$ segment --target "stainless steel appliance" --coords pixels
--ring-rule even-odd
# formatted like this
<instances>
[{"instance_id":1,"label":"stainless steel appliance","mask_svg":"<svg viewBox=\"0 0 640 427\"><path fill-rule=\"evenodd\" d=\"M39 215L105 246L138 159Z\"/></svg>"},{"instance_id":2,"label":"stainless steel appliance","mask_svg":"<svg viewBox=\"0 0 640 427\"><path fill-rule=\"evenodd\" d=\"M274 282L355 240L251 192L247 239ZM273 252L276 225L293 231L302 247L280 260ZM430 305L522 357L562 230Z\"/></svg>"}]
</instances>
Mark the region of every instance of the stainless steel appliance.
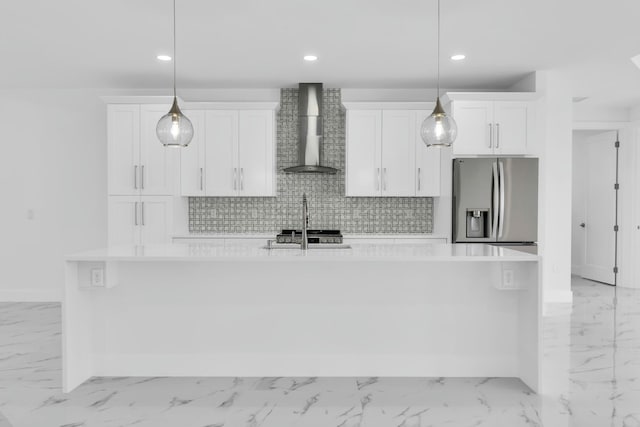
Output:
<instances>
[{"instance_id":1,"label":"stainless steel appliance","mask_svg":"<svg viewBox=\"0 0 640 427\"><path fill-rule=\"evenodd\" d=\"M507 244L534 244L537 240L538 204L538 159L530 158L461 158L453 160L453 242L475 242Z\"/></svg>"},{"instance_id":2,"label":"stainless steel appliance","mask_svg":"<svg viewBox=\"0 0 640 427\"><path fill-rule=\"evenodd\" d=\"M340 230L323 230L307 229L307 239L309 244L342 244L343 240L343 237ZM284 229L281 233L276 236L276 243L292 243L301 244L302 240L303 230Z\"/></svg>"},{"instance_id":3,"label":"stainless steel appliance","mask_svg":"<svg viewBox=\"0 0 640 427\"><path fill-rule=\"evenodd\" d=\"M323 136L323 85L320 83L299 83L299 89L298 116L298 165L283 169L288 173L314 173L335 174L339 171L334 168L322 165L321 160Z\"/></svg>"}]
</instances>

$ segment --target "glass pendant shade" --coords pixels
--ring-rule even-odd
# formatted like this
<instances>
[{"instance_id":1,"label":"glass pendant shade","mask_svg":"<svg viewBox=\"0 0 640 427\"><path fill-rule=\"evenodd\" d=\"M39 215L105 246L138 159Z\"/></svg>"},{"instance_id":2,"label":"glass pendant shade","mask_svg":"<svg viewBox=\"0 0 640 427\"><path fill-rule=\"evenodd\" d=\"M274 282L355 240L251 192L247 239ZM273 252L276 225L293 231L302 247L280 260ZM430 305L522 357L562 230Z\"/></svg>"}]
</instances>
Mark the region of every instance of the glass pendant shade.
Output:
<instances>
[{"instance_id":1,"label":"glass pendant shade","mask_svg":"<svg viewBox=\"0 0 640 427\"><path fill-rule=\"evenodd\" d=\"M451 146L457 135L457 125L454 119L445 112L441 105L439 97L438 99L433 113L423 121L420 132L423 141L427 147L434 146L442 146L447 147Z\"/></svg>"},{"instance_id":2,"label":"glass pendant shade","mask_svg":"<svg viewBox=\"0 0 640 427\"><path fill-rule=\"evenodd\" d=\"M192 123L180 110L177 103L177 98L174 97L173 104L169 112L160 119L157 125L156 130L157 137L164 146L181 147L186 147L192 140L194 131Z\"/></svg>"}]
</instances>

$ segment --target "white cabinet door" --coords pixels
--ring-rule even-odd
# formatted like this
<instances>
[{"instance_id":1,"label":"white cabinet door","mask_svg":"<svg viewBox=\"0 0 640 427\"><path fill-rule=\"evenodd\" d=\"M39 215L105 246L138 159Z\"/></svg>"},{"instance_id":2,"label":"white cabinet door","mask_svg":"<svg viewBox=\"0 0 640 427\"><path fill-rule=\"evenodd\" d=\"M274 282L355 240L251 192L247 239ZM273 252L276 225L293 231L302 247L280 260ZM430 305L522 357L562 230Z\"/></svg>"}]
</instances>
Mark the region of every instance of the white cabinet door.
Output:
<instances>
[{"instance_id":1,"label":"white cabinet door","mask_svg":"<svg viewBox=\"0 0 640 427\"><path fill-rule=\"evenodd\" d=\"M348 110L347 115L346 158L346 167L345 174L346 184L345 191L347 196L379 196L381 192L381 166L382 114L381 110Z\"/></svg>"},{"instance_id":2,"label":"white cabinet door","mask_svg":"<svg viewBox=\"0 0 640 427\"><path fill-rule=\"evenodd\" d=\"M416 188L415 195L419 197L440 197L441 162L441 153L444 148L434 147L427 147L422 140L420 133L420 129L422 122L432 113L429 111L420 110L415 112L416 117L415 136L415 178L416 182L415 187Z\"/></svg>"},{"instance_id":3,"label":"white cabinet door","mask_svg":"<svg viewBox=\"0 0 640 427\"><path fill-rule=\"evenodd\" d=\"M238 129L238 111L216 110L206 112L205 121L205 160L205 187L207 196L233 196L237 194L238 182L237 159Z\"/></svg>"},{"instance_id":4,"label":"white cabinet door","mask_svg":"<svg viewBox=\"0 0 640 427\"><path fill-rule=\"evenodd\" d=\"M271 110L241 110L238 115L238 182L237 187L239 196L274 196L274 131L273 126L275 113Z\"/></svg>"},{"instance_id":5,"label":"white cabinet door","mask_svg":"<svg viewBox=\"0 0 640 427\"><path fill-rule=\"evenodd\" d=\"M171 105L142 105L140 116L140 181L141 193L147 195L174 195L177 173L177 165L179 157L179 148L171 147L164 147L157 137L156 132L156 126L160 118L169 111Z\"/></svg>"},{"instance_id":6,"label":"white cabinet door","mask_svg":"<svg viewBox=\"0 0 640 427\"><path fill-rule=\"evenodd\" d=\"M112 104L107 106L108 140L108 195L133 195L139 193L139 163L140 153L139 149L140 131L140 106L127 104Z\"/></svg>"},{"instance_id":7,"label":"white cabinet door","mask_svg":"<svg viewBox=\"0 0 640 427\"><path fill-rule=\"evenodd\" d=\"M381 186L383 196L415 196L415 142L416 116L414 111L406 110L382 110L382 117Z\"/></svg>"},{"instance_id":8,"label":"white cabinet door","mask_svg":"<svg viewBox=\"0 0 640 427\"><path fill-rule=\"evenodd\" d=\"M488 155L493 154L493 137L496 130L493 121L493 101L453 101L452 113L458 128L458 133L452 147L454 155Z\"/></svg>"},{"instance_id":9,"label":"white cabinet door","mask_svg":"<svg viewBox=\"0 0 640 427\"><path fill-rule=\"evenodd\" d=\"M190 110L184 112L191 121L194 128L194 135L192 140L188 146L180 149L180 180L181 190L180 194L183 196L205 196L205 113L204 111Z\"/></svg>"},{"instance_id":10,"label":"white cabinet door","mask_svg":"<svg viewBox=\"0 0 640 427\"><path fill-rule=\"evenodd\" d=\"M171 243L171 231L173 226L172 196L142 196L140 204L140 219L139 221L141 233L141 244L147 245L152 244Z\"/></svg>"},{"instance_id":11,"label":"white cabinet door","mask_svg":"<svg viewBox=\"0 0 640 427\"><path fill-rule=\"evenodd\" d=\"M108 201L108 243L110 246L117 245L135 245L140 244L140 212L141 206L139 196L109 196Z\"/></svg>"},{"instance_id":12,"label":"white cabinet door","mask_svg":"<svg viewBox=\"0 0 640 427\"><path fill-rule=\"evenodd\" d=\"M503 102L495 102L494 107L494 116L495 130L494 145L496 154L507 155L522 155L527 153L527 146L528 128L533 125L528 122L530 107L530 103L526 102L505 101Z\"/></svg>"}]
</instances>

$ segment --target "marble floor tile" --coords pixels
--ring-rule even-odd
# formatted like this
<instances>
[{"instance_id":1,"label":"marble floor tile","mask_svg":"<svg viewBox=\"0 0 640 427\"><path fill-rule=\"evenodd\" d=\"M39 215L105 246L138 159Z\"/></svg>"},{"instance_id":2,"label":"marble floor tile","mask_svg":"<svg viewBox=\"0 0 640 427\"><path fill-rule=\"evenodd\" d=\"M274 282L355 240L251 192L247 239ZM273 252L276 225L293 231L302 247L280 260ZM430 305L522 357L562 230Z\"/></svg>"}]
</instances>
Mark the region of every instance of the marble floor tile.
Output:
<instances>
[{"instance_id":1,"label":"marble floor tile","mask_svg":"<svg viewBox=\"0 0 640 427\"><path fill-rule=\"evenodd\" d=\"M67 395L61 392L61 317L59 304L27 303L0 303L0 427L379 427L517 427L521 426L572 427L640 427L640 291L613 288L585 280L573 278L574 303L571 310L557 310L543 321L543 341L542 380L553 392L536 396L520 380L505 378L111 378L94 378Z\"/></svg>"}]
</instances>

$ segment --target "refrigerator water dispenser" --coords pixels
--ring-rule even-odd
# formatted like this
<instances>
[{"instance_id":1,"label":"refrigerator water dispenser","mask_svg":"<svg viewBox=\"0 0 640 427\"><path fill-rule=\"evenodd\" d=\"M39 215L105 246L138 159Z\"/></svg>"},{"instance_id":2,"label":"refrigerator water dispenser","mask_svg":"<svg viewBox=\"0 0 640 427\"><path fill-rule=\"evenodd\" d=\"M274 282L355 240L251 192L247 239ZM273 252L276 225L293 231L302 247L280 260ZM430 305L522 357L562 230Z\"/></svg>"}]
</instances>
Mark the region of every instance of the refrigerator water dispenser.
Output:
<instances>
[{"instance_id":1,"label":"refrigerator water dispenser","mask_svg":"<svg viewBox=\"0 0 640 427\"><path fill-rule=\"evenodd\" d=\"M489 209L467 209L466 216L466 237L471 238L485 238L489 237L489 228L488 224L489 216Z\"/></svg>"}]
</instances>

